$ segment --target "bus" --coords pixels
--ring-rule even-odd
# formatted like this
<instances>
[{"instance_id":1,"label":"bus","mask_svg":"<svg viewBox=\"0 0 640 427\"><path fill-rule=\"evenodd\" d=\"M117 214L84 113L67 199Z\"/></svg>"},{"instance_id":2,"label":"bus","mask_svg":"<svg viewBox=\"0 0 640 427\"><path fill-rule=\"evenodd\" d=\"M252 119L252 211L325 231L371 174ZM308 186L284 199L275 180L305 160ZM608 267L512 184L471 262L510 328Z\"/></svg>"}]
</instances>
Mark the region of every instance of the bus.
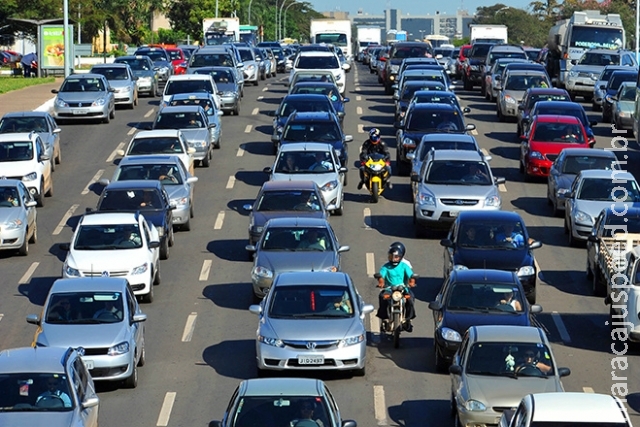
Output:
<instances>
[{"instance_id":1,"label":"bus","mask_svg":"<svg viewBox=\"0 0 640 427\"><path fill-rule=\"evenodd\" d=\"M433 35L428 35L424 37L424 41L426 42L430 42L433 48L441 47L444 45L449 45L451 40L447 37L443 35L437 35L431 34Z\"/></svg>"}]
</instances>

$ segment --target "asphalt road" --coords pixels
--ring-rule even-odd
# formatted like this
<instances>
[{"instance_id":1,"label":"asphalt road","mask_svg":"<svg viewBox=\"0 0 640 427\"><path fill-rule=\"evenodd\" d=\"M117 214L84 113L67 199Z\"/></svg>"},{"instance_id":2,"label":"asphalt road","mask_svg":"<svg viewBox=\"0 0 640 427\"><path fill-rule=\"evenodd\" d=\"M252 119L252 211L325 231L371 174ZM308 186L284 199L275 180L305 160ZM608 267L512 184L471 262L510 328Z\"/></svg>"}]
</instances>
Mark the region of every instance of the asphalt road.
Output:
<instances>
[{"instance_id":1,"label":"asphalt road","mask_svg":"<svg viewBox=\"0 0 640 427\"><path fill-rule=\"evenodd\" d=\"M275 109L286 92L282 75L246 89L240 116L223 117L222 149L216 151L212 167L196 169L195 214L191 232L178 232L168 260L161 262L162 284L156 290L156 301L142 307L148 315L146 326L147 363L139 372L139 387L133 391L99 383L101 403L100 422L101 426L204 426L212 419L220 419L239 380L256 376L254 343L257 318L246 309L252 302L249 259L245 251L248 218L241 205L251 202L267 177L261 170L273 163L270 138L272 120L266 113ZM366 190L356 191L357 171L353 164L367 129L379 126L385 140L394 151L393 102L365 67L359 65L348 75L346 133L355 136L350 148L350 176L344 216L330 218L341 243L352 247L343 257L344 270L351 275L366 301L377 305L377 292L372 275L386 259L386 250L390 242L400 239L407 245L407 254L418 274L415 332L402 334L400 349L370 333L366 377L322 373L339 404L344 418L357 420L360 426L386 425L439 427L453 425L449 413L450 380L447 375L434 373L433 324L428 304L442 283L442 249L437 235L424 240L414 238L409 178L393 177L394 185L377 204L369 204ZM565 390L610 393L613 383L627 383L632 420L638 422L640 367L637 354L628 354L628 370L612 370L607 306L591 295L585 274L586 250L569 247L562 229L562 218L555 218L545 202L545 183L524 183L517 169L519 150L514 123L498 123L494 106L480 97L479 92L459 92L462 105L472 108L466 122L476 124L478 143L492 155L493 174L508 179L502 193L504 209L515 210L523 216L531 235L544 243L535 253L540 267L538 301L545 311L537 317L548 328L558 365L571 367L572 374L564 380ZM39 240L26 258L0 253L1 282L0 291L0 349L30 345L36 328L25 321L26 314L39 313L50 286L60 276L64 254L56 245L70 240L77 215L96 204L101 187L90 184L103 176L110 178L115 168L114 152L130 139L134 132L150 123L158 107L158 99L144 98L134 111L119 110L111 124L64 125L62 135L62 163L54 173L54 194L38 212ZM599 147L610 146L611 128L599 124L595 129ZM638 144L631 141L628 162L639 164ZM377 323L367 320L369 330L378 331ZM613 373L626 379L612 380Z\"/></svg>"}]
</instances>

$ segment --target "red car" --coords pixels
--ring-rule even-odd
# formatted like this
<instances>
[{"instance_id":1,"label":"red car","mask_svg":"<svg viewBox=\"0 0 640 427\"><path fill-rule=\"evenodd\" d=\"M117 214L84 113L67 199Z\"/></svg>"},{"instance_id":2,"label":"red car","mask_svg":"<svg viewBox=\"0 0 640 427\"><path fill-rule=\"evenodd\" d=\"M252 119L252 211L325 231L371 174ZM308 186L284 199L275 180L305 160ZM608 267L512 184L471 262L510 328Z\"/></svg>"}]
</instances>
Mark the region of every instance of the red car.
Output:
<instances>
[{"instance_id":1,"label":"red car","mask_svg":"<svg viewBox=\"0 0 640 427\"><path fill-rule=\"evenodd\" d=\"M541 115L535 117L527 133L522 136L520 159L520 172L525 174L525 181L533 177L548 177L552 164L562 150L566 148L589 148L593 146L588 141L587 134L580 120L572 116L550 115Z\"/></svg>"},{"instance_id":2,"label":"red car","mask_svg":"<svg viewBox=\"0 0 640 427\"><path fill-rule=\"evenodd\" d=\"M464 63L467 56L471 50L472 46L473 45L464 45L460 47L459 56L456 61L456 78L461 78L463 73L465 72L464 67Z\"/></svg>"},{"instance_id":3,"label":"red car","mask_svg":"<svg viewBox=\"0 0 640 427\"><path fill-rule=\"evenodd\" d=\"M174 74L177 75L182 74L186 74L187 66L187 61L185 57L184 52L179 48L165 48L170 57L174 70Z\"/></svg>"}]
</instances>

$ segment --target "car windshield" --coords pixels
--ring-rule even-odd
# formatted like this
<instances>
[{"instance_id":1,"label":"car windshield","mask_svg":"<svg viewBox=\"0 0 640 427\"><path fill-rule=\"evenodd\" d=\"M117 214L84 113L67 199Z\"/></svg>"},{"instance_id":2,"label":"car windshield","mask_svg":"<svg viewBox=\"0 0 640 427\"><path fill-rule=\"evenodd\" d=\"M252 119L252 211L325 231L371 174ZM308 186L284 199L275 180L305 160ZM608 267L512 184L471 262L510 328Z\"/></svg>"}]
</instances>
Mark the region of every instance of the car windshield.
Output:
<instances>
[{"instance_id":1,"label":"car windshield","mask_svg":"<svg viewBox=\"0 0 640 427\"><path fill-rule=\"evenodd\" d=\"M445 83L445 79L442 73L433 74L411 74L403 76L403 83L413 81L433 81L442 83L444 85ZM443 88L437 90L444 90L444 87Z\"/></svg>"},{"instance_id":2,"label":"car windshield","mask_svg":"<svg viewBox=\"0 0 640 427\"><path fill-rule=\"evenodd\" d=\"M57 373L0 373L0 413L7 412L62 412L71 411L74 406L74 399L70 393L69 382L66 375Z\"/></svg>"},{"instance_id":3,"label":"car windshield","mask_svg":"<svg viewBox=\"0 0 640 427\"><path fill-rule=\"evenodd\" d=\"M325 33L321 34L317 34L315 37L315 43L324 43L333 44L337 46L347 46L347 34L343 33Z\"/></svg>"},{"instance_id":4,"label":"car windshield","mask_svg":"<svg viewBox=\"0 0 640 427\"><path fill-rule=\"evenodd\" d=\"M248 61L255 61L255 59L250 49L239 49L240 56L243 62Z\"/></svg>"},{"instance_id":5,"label":"car windshield","mask_svg":"<svg viewBox=\"0 0 640 427\"><path fill-rule=\"evenodd\" d=\"M469 249L477 249L481 250L490 249L521 250L527 248L527 236L525 232L524 225L519 221L505 223L505 222L486 220L481 222L467 221L460 225L456 242L458 247Z\"/></svg>"},{"instance_id":6,"label":"car windshield","mask_svg":"<svg viewBox=\"0 0 640 427\"><path fill-rule=\"evenodd\" d=\"M303 396L292 396L274 393L274 396L242 396L234 407L234 411L229 416L231 420L230 425L234 427L241 427L258 425L263 426L287 426L294 425L294 422L304 416L303 411L312 410L313 418L318 420L323 424L313 421L316 426L331 426L332 422L323 397ZM295 424L302 427L307 425L299 422Z\"/></svg>"},{"instance_id":7,"label":"car windshield","mask_svg":"<svg viewBox=\"0 0 640 427\"><path fill-rule=\"evenodd\" d=\"M143 55L148 56L151 60L155 62L158 61L165 61L167 60L165 52L160 50L156 51L148 50L150 51L143 51L134 53L137 55Z\"/></svg>"},{"instance_id":8,"label":"car windshield","mask_svg":"<svg viewBox=\"0 0 640 427\"><path fill-rule=\"evenodd\" d=\"M296 65L296 68L301 69L334 69L339 67L338 59L333 55L329 56L300 56Z\"/></svg>"},{"instance_id":9,"label":"car windshield","mask_svg":"<svg viewBox=\"0 0 640 427\"><path fill-rule=\"evenodd\" d=\"M195 54L191 57L189 66L192 67L219 66L229 67L233 67L234 65L233 61L229 53L200 53L199 54Z\"/></svg>"},{"instance_id":10,"label":"car windshield","mask_svg":"<svg viewBox=\"0 0 640 427\"><path fill-rule=\"evenodd\" d=\"M137 59L122 59L118 58L114 61L117 63L128 63L132 70L140 70L147 71L151 69L148 61L147 60Z\"/></svg>"},{"instance_id":11,"label":"car windshield","mask_svg":"<svg viewBox=\"0 0 640 427\"><path fill-rule=\"evenodd\" d=\"M345 286L302 285L300 286L288 286L276 287L273 295L270 300L268 309L269 317L274 318L344 318L354 316L354 311L349 289Z\"/></svg>"},{"instance_id":12,"label":"car windshield","mask_svg":"<svg viewBox=\"0 0 640 427\"><path fill-rule=\"evenodd\" d=\"M48 130L46 119L43 117L5 117L0 122L0 133L18 133L35 131L36 132L47 132Z\"/></svg>"},{"instance_id":13,"label":"car windshield","mask_svg":"<svg viewBox=\"0 0 640 427\"><path fill-rule=\"evenodd\" d=\"M330 236L329 230L323 227L307 227L297 226L295 227L269 227L264 230L264 235L262 241L261 250L266 251L312 251L327 252L334 251L333 243Z\"/></svg>"},{"instance_id":14,"label":"car windshield","mask_svg":"<svg viewBox=\"0 0 640 427\"><path fill-rule=\"evenodd\" d=\"M337 123L331 122L313 122L308 124L302 123L294 123L290 124L285 128L282 139L285 141L298 142L309 142L313 141L318 142L334 142L340 140L341 138L340 130Z\"/></svg>"},{"instance_id":15,"label":"car windshield","mask_svg":"<svg viewBox=\"0 0 640 427\"><path fill-rule=\"evenodd\" d=\"M322 101L316 100L311 101L303 99L285 99L278 110L278 116L286 118L294 112L333 112L328 98Z\"/></svg>"},{"instance_id":16,"label":"car windshield","mask_svg":"<svg viewBox=\"0 0 640 427\"><path fill-rule=\"evenodd\" d=\"M449 95L439 94L418 94L413 97L413 103L434 103L447 104L455 106L459 106L454 94Z\"/></svg>"},{"instance_id":17,"label":"car windshield","mask_svg":"<svg viewBox=\"0 0 640 427\"><path fill-rule=\"evenodd\" d=\"M66 292L52 294L49 299L48 304L45 310L44 322L50 324L90 324L115 323L123 321L123 295L118 292Z\"/></svg>"},{"instance_id":18,"label":"car windshield","mask_svg":"<svg viewBox=\"0 0 640 427\"><path fill-rule=\"evenodd\" d=\"M535 128L533 139L534 141L549 142L582 144L585 142L583 133L580 125L576 123L544 122L537 122Z\"/></svg>"},{"instance_id":19,"label":"car windshield","mask_svg":"<svg viewBox=\"0 0 640 427\"><path fill-rule=\"evenodd\" d=\"M444 85L423 86L411 84L412 85L404 85L402 93L400 99L404 101L409 101L417 91L428 90L436 90L441 91L445 90Z\"/></svg>"},{"instance_id":20,"label":"car windshield","mask_svg":"<svg viewBox=\"0 0 640 427\"><path fill-rule=\"evenodd\" d=\"M130 155L157 154L163 153L174 154L180 154L184 152L179 140L175 137L152 137L150 138L139 138L134 140L131 144L127 154Z\"/></svg>"},{"instance_id":21,"label":"car windshield","mask_svg":"<svg viewBox=\"0 0 640 427\"><path fill-rule=\"evenodd\" d=\"M24 161L33 159L34 155L32 142L28 141L6 141L4 142L0 142L0 162L5 162Z\"/></svg>"},{"instance_id":22,"label":"car windshield","mask_svg":"<svg viewBox=\"0 0 640 427\"><path fill-rule=\"evenodd\" d=\"M640 218L637 216L628 219L627 215L616 215L615 213L607 216L607 220L605 225L602 229L602 233L603 237L613 237L617 234L622 234L623 238L628 233L640 233Z\"/></svg>"},{"instance_id":23,"label":"car windshield","mask_svg":"<svg viewBox=\"0 0 640 427\"><path fill-rule=\"evenodd\" d=\"M169 54L171 61L179 60L183 60L184 59L183 56L179 50L170 50L166 52Z\"/></svg>"},{"instance_id":24,"label":"car windshield","mask_svg":"<svg viewBox=\"0 0 640 427\"><path fill-rule=\"evenodd\" d=\"M311 151L289 152L288 151L280 154L276 167L276 173L297 174L312 174L335 173L335 166L332 160L331 153L324 151Z\"/></svg>"},{"instance_id":25,"label":"car windshield","mask_svg":"<svg viewBox=\"0 0 640 427\"><path fill-rule=\"evenodd\" d=\"M634 86L628 85L621 91L621 92L620 96L618 100L621 101L635 101L636 88Z\"/></svg>"},{"instance_id":26,"label":"car windshield","mask_svg":"<svg viewBox=\"0 0 640 427\"><path fill-rule=\"evenodd\" d=\"M640 193L636 181L622 180L620 181L609 178L588 178L583 180L577 195L577 199L595 201L635 202L640 201Z\"/></svg>"},{"instance_id":27,"label":"car windshield","mask_svg":"<svg viewBox=\"0 0 640 427\"><path fill-rule=\"evenodd\" d=\"M580 156L567 156L563 164L562 171L563 174L570 174L577 175L580 171L593 169L604 170L612 170L617 164L616 159L606 157L582 155Z\"/></svg>"},{"instance_id":28,"label":"car windshield","mask_svg":"<svg viewBox=\"0 0 640 427\"><path fill-rule=\"evenodd\" d=\"M191 112L162 112L161 110L156 119L153 128L156 129L191 129L206 128L208 123L203 122L203 116L197 111Z\"/></svg>"},{"instance_id":29,"label":"car windshield","mask_svg":"<svg viewBox=\"0 0 640 427\"><path fill-rule=\"evenodd\" d=\"M392 58L402 59L406 58L425 57L431 54L430 49L426 46L407 46L403 47L397 47L392 54Z\"/></svg>"},{"instance_id":30,"label":"car windshield","mask_svg":"<svg viewBox=\"0 0 640 427\"><path fill-rule=\"evenodd\" d=\"M454 141L428 141L422 140L419 145L419 160L424 161L426 157L431 150L464 150L477 151L478 147L474 143L470 142Z\"/></svg>"},{"instance_id":31,"label":"car windshield","mask_svg":"<svg viewBox=\"0 0 640 427\"><path fill-rule=\"evenodd\" d=\"M5 186L0 188L0 208L4 208L9 207L9 208L22 206L19 195L18 188L16 187Z\"/></svg>"},{"instance_id":32,"label":"car windshield","mask_svg":"<svg viewBox=\"0 0 640 427\"><path fill-rule=\"evenodd\" d=\"M549 86L544 77L543 76L529 75L510 75L506 82L505 89L508 90L520 91L524 91L530 88L542 87Z\"/></svg>"},{"instance_id":33,"label":"car windshield","mask_svg":"<svg viewBox=\"0 0 640 427\"><path fill-rule=\"evenodd\" d=\"M332 91L337 94L338 90L335 85L331 86L325 85L308 85L297 83L293 88L291 92L293 94L315 94L328 95Z\"/></svg>"},{"instance_id":34,"label":"car windshield","mask_svg":"<svg viewBox=\"0 0 640 427\"><path fill-rule=\"evenodd\" d=\"M605 67L598 79L607 82L610 78L614 71L623 70L624 70L622 66L618 66L616 67Z\"/></svg>"},{"instance_id":35,"label":"car windshield","mask_svg":"<svg viewBox=\"0 0 640 427\"><path fill-rule=\"evenodd\" d=\"M143 180L160 180L163 185L181 185L183 182L177 164L166 164L156 163L154 164L128 165L122 165L116 170L114 181Z\"/></svg>"},{"instance_id":36,"label":"car windshield","mask_svg":"<svg viewBox=\"0 0 640 427\"><path fill-rule=\"evenodd\" d=\"M490 44L475 44L471 49L469 53L469 57L477 58L479 57L483 57L483 58L487 56L492 45Z\"/></svg>"},{"instance_id":37,"label":"car windshield","mask_svg":"<svg viewBox=\"0 0 640 427\"><path fill-rule=\"evenodd\" d=\"M425 176L424 183L429 184L452 185L493 185L487 165L483 162L473 161L461 161L447 160L445 161L435 161L431 162Z\"/></svg>"},{"instance_id":38,"label":"car windshield","mask_svg":"<svg viewBox=\"0 0 640 427\"><path fill-rule=\"evenodd\" d=\"M232 72L228 70L213 70L202 68L204 69L195 69L194 72L196 74L204 74L211 75L216 83L217 84L221 84L234 83L234 77Z\"/></svg>"},{"instance_id":39,"label":"car windshield","mask_svg":"<svg viewBox=\"0 0 640 427\"><path fill-rule=\"evenodd\" d=\"M637 73L619 72L615 72L611 77L608 83L608 89L617 91L621 84L625 82L636 82L638 75Z\"/></svg>"},{"instance_id":40,"label":"car windshield","mask_svg":"<svg viewBox=\"0 0 640 427\"><path fill-rule=\"evenodd\" d=\"M77 233L74 244L74 250L112 250L133 249L142 247L141 235L138 224L120 224L116 225L81 225Z\"/></svg>"},{"instance_id":41,"label":"car windshield","mask_svg":"<svg viewBox=\"0 0 640 427\"><path fill-rule=\"evenodd\" d=\"M572 102L568 94L559 94L555 95L551 94L531 94L528 99L527 105L527 109L530 110L537 102L542 101L551 101Z\"/></svg>"},{"instance_id":42,"label":"car windshield","mask_svg":"<svg viewBox=\"0 0 640 427\"><path fill-rule=\"evenodd\" d=\"M489 282L475 283L466 283L454 283L449 290L446 299L445 303L448 310L488 312L507 313L511 313L522 312L525 306L522 294L517 286L503 283L493 283Z\"/></svg>"},{"instance_id":43,"label":"car windshield","mask_svg":"<svg viewBox=\"0 0 640 427\"><path fill-rule=\"evenodd\" d=\"M213 94L213 88L210 81L204 80L168 80L165 90L164 95L172 95L186 93L201 92L205 92Z\"/></svg>"},{"instance_id":44,"label":"car windshield","mask_svg":"<svg viewBox=\"0 0 640 427\"><path fill-rule=\"evenodd\" d=\"M536 61L537 58L541 50L542 49L526 49L525 52L528 60L529 59L531 61Z\"/></svg>"},{"instance_id":45,"label":"car windshield","mask_svg":"<svg viewBox=\"0 0 640 427\"><path fill-rule=\"evenodd\" d=\"M126 68L122 67L104 68L106 67L98 67L91 70L90 73L100 74L104 76L108 80L128 80L129 77Z\"/></svg>"},{"instance_id":46,"label":"car windshield","mask_svg":"<svg viewBox=\"0 0 640 427\"><path fill-rule=\"evenodd\" d=\"M308 190L275 190L263 192L258 202L256 210L260 212L271 211L290 211L294 210L305 211L321 211L321 205L315 192Z\"/></svg>"},{"instance_id":47,"label":"car windshield","mask_svg":"<svg viewBox=\"0 0 640 427\"><path fill-rule=\"evenodd\" d=\"M426 109L418 109L412 111L407 119L406 130L416 132L431 132L460 133L465 130L461 116L455 111L434 111Z\"/></svg>"},{"instance_id":48,"label":"car windshield","mask_svg":"<svg viewBox=\"0 0 640 427\"><path fill-rule=\"evenodd\" d=\"M547 346L543 343L483 342L477 342L470 348L466 364L466 374L471 375L494 376L505 376L516 377L520 376L543 377L553 375L554 369L551 353Z\"/></svg>"},{"instance_id":49,"label":"car windshield","mask_svg":"<svg viewBox=\"0 0 640 427\"><path fill-rule=\"evenodd\" d=\"M572 116L580 120L582 124L586 127L589 125L587 116L583 109L578 105L577 107L573 108L576 104L574 103L568 103L562 106L562 104L550 106L541 106L535 105L535 111L534 115L559 115Z\"/></svg>"},{"instance_id":50,"label":"car windshield","mask_svg":"<svg viewBox=\"0 0 640 427\"><path fill-rule=\"evenodd\" d=\"M95 78L67 78L64 82L61 88L60 87L60 92L98 92L105 91L105 87L102 80Z\"/></svg>"},{"instance_id":51,"label":"car windshield","mask_svg":"<svg viewBox=\"0 0 640 427\"><path fill-rule=\"evenodd\" d=\"M301 82L317 82L326 83L328 82L333 83L335 80L332 74L330 73L316 72L318 73L301 72L303 73L296 73L293 78L293 82L294 86Z\"/></svg>"},{"instance_id":52,"label":"car windshield","mask_svg":"<svg viewBox=\"0 0 640 427\"><path fill-rule=\"evenodd\" d=\"M442 55L442 57L451 57L453 53L453 49L440 48L436 48L435 50L434 48L434 54L435 56L440 55Z\"/></svg>"},{"instance_id":53,"label":"car windshield","mask_svg":"<svg viewBox=\"0 0 640 427\"><path fill-rule=\"evenodd\" d=\"M615 65L619 65L619 55L612 53L607 53L587 52L582 57L579 62L580 65L600 66Z\"/></svg>"},{"instance_id":54,"label":"car windshield","mask_svg":"<svg viewBox=\"0 0 640 427\"><path fill-rule=\"evenodd\" d=\"M156 190L128 189L105 189L98 204L98 210L103 211L116 211L139 210L153 210L162 209L163 207L160 195Z\"/></svg>"},{"instance_id":55,"label":"car windshield","mask_svg":"<svg viewBox=\"0 0 640 427\"><path fill-rule=\"evenodd\" d=\"M215 107L210 98L191 98L186 99L182 99L176 100L172 99L169 103L169 106L187 106L194 105L201 106L209 116L213 115L215 112Z\"/></svg>"}]
</instances>

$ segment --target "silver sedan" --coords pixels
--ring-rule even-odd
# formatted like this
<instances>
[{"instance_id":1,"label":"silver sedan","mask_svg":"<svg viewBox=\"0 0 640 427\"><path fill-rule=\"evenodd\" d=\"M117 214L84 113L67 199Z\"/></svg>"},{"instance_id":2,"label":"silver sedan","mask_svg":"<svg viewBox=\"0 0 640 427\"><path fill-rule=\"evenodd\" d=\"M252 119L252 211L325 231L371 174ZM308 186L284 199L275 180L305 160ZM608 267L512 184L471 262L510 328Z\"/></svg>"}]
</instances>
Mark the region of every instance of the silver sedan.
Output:
<instances>
[{"instance_id":1,"label":"silver sedan","mask_svg":"<svg viewBox=\"0 0 640 427\"><path fill-rule=\"evenodd\" d=\"M124 63L97 64L92 67L90 73L100 74L106 77L111 87L115 89L114 96L116 104L123 104L132 109L138 105L138 93L137 82L138 78L134 76L133 72L128 64Z\"/></svg>"},{"instance_id":2,"label":"silver sedan","mask_svg":"<svg viewBox=\"0 0 640 427\"><path fill-rule=\"evenodd\" d=\"M115 90L109 84L107 80L103 75L97 74L72 74L65 79L60 89L53 89L51 92L57 94L54 102L53 111L53 115L59 122L63 120L97 120L105 123L109 123L111 119L115 118L115 99L114 94Z\"/></svg>"}]
</instances>

